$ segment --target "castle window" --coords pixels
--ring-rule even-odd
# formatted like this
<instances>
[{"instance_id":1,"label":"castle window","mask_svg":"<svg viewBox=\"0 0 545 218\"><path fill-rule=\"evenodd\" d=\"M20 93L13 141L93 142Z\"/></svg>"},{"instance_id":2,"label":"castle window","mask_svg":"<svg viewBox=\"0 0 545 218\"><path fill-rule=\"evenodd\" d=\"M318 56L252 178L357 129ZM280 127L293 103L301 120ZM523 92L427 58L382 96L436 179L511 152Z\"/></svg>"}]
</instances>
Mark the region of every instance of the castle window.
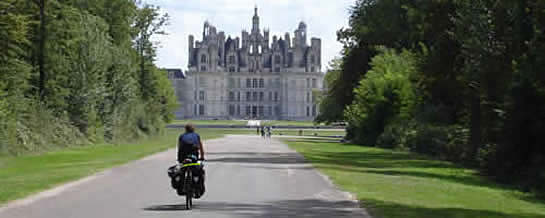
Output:
<instances>
[{"instance_id":1,"label":"castle window","mask_svg":"<svg viewBox=\"0 0 545 218\"><path fill-rule=\"evenodd\" d=\"M280 64L281 62L281 57L278 55L276 55L275 58L275 64Z\"/></svg>"},{"instance_id":2,"label":"castle window","mask_svg":"<svg viewBox=\"0 0 545 218\"><path fill-rule=\"evenodd\" d=\"M278 92L274 92L274 100L276 103L279 99L278 96Z\"/></svg>"},{"instance_id":3,"label":"castle window","mask_svg":"<svg viewBox=\"0 0 545 218\"><path fill-rule=\"evenodd\" d=\"M316 116L317 112L316 105L313 105L312 108L312 116Z\"/></svg>"},{"instance_id":4,"label":"castle window","mask_svg":"<svg viewBox=\"0 0 545 218\"><path fill-rule=\"evenodd\" d=\"M235 67L230 67L229 70L229 72L235 72L236 71Z\"/></svg>"},{"instance_id":5,"label":"castle window","mask_svg":"<svg viewBox=\"0 0 545 218\"><path fill-rule=\"evenodd\" d=\"M233 55L229 56L229 64L235 64L235 57L236 56Z\"/></svg>"},{"instance_id":6,"label":"castle window","mask_svg":"<svg viewBox=\"0 0 545 218\"><path fill-rule=\"evenodd\" d=\"M251 115L251 106L246 106L246 115L249 115L247 116Z\"/></svg>"},{"instance_id":7,"label":"castle window","mask_svg":"<svg viewBox=\"0 0 545 218\"><path fill-rule=\"evenodd\" d=\"M235 85L235 79L233 78L229 78L228 81L228 88L235 88L236 83Z\"/></svg>"},{"instance_id":8,"label":"castle window","mask_svg":"<svg viewBox=\"0 0 545 218\"><path fill-rule=\"evenodd\" d=\"M240 92L237 92L237 101L240 101Z\"/></svg>"},{"instance_id":9,"label":"castle window","mask_svg":"<svg viewBox=\"0 0 545 218\"><path fill-rule=\"evenodd\" d=\"M229 105L229 115L233 116L234 114L235 116L235 106L233 105Z\"/></svg>"},{"instance_id":10,"label":"castle window","mask_svg":"<svg viewBox=\"0 0 545 218\"><path fill-rule=\"evenodd\" d=\"M260 79L259 82L259 88L264 88L264 79Z\"/></svg>"},{"instance_id":11,"label":"castle window","mask_svg":"<svg viewBox=\"0 0 545 218\"><path fill-rule=\"evenodd\" d=\"M205 106L203 105L199 105L199 115L205 115Z\"/></svg>"},{"instance_id":12,"label":"castle window","mask_svg":"<svg viewBox=\"0 0 545 218\"><path fill-rule=\"evenodd\" d=\"M206 72L207 70L206 66L201 66L201 72Z\"/></svg>"},{"instance_id":13,"label":"castle window","mask_svg":"<svg viewBox=\"0 0 545 218\"><path fill-rule=\"evenodd\" d=\"M308 106L306 108L306 115L307 117L310 116L310 110Z\"/></svg>"},{"instance_id":14,"label":"castle window","mask_svg":"<svg viewBox=\"0 0 545 218\"><path fill-rule=\"evenodd\" d=\"M258 88L258 80L254 78L252 82L252 88Z\"/></svg>"},{"instance_id":15,"label":"castle window","mask_svg":"<svg viewBox=\"0 0 545 218\"><path fill-rule=\"evenodd\" d=\"M199 91L199 100L204 101L205 99L205 95L204 91Z\"/></svg>"},{"instance_id":16,"label":"castle window","mask_svg":"<svg viewBox=\"0 0 545 218\"><path fill-rule=\"evenodd\" d=\"M250 92L246 92L246 101L251 101L251 93Z\"/></svg>"},{"instance_id":17,"label":"castle window","mask_svg":"<svg viewBox=\"0 0 545 218\"><path fill-rule=\"evenodd\" d=\"M291 63L293 63L293 59L294 59L293 53L289 53L289 61L288 62L290 66L294 64Z\"/></svg>"},{"instance_id":18,"label":"castle window","mask_svg":"<svg viewBox=\"0 0 545 218\"><path fill-rule=\"evenodd\" d=\"M263 117L264 115L264 106L259 106L258 109L258 113L260 117Z\"/></svg>"},{"instance_id":19,"label":"castle window","mask_svg":"<svg viewBox=\"0 0 545 218\"><path fill-rule=\"evenodd\" d=\"M252 97L253 101L257 101L258 100L258 96L257 92L253 92L252 94L254 95L252 95L253 99Z\"/></svg>"},{"instance_id":20,"label":"castle window","mask_svg":"<svg viewBox=\"0 0 545 218\"><path fill-rule=\"evenodd\" d=\"M246 88L251 88L252 84L251 79L247 78L249 79L246 79Z\"/></svg>"},{"instance_id":21,"label":"castle window","mask_svg":"<svg viewBox=\"0 0 545 218\"><path fill-rule=\"evenodd\" d=\"M264 94L265 93L261 92L259 94L259 101L263 101L264 99Z\"/></svg>"},{"instance_id":22,"label":"castle window","mask_svg":"<svg viewBox=\"0 0 545 218\"><path fill-rule=\"evenodd\" d=\"M312 88L317 88L317 80L316 79L312 79Z\"/></svg>"},{"instance_id":23,"label":"castle window","mask_svg":"<svg viewBox=\"0 0 545 218\"><path fill-rule=\"evenodd\" d=\"M207 63L207 59L206 55L202 55L201 58L201 63Z\"/></svg>"},{"instance_id":24,"label":"castle window","mask_svg":"<svg viewBox=\"0 0 545 218\"><path fill-rule=\"evenodd\" d=\"M229 92L229 101L234 101L235 100L235 96L233 92Z\"/></svg>"}]
</instances>

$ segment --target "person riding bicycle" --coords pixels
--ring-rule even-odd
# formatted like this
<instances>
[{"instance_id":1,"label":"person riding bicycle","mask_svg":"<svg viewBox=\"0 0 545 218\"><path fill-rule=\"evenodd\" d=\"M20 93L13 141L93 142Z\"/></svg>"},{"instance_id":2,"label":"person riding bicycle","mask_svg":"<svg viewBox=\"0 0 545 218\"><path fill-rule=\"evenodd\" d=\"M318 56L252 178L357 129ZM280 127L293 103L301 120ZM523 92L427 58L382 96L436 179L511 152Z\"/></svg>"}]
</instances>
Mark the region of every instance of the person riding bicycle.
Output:
<instances>
[{"instance_id":1,"label":"person riding bicycle","mask_svg":"<svg viewBox=\"0 0 545 218\"><path fill-rule=\"evenodd\" d=\"M179 163L183 163L184 160L189 158L196 162L199 156L201 161L205 159L204 154L204 147L199 134L195 133L195 127L191 124L187 124L185 127L185 133L181 134L178 139L177 146L178 147L177 158ZM201 168L200 173L200 185L202 189L200 195L202 195L205 189L204 184L205 174L204 169Z\"/></svg>"}]
</instances>

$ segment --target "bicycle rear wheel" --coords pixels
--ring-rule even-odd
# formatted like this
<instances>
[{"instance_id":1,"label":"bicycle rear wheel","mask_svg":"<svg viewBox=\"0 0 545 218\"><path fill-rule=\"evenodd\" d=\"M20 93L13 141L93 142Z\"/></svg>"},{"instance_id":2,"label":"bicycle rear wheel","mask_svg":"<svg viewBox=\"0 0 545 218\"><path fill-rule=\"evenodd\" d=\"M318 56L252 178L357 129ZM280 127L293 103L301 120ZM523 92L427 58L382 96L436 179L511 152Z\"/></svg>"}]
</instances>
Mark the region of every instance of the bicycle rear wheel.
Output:
<instances>
[{"instance_id":1,"label":"bicycle rear wheel","mask_svg":"<svg viewBox=\"0 0 545 218\"><path fill-rule=\"evenodd\" d=\"M192 208L192 195L191 193L187 193L186 196L186 208L187 210L191 210Z\"/></svg>"},{"instance_id":2,"label":"bicycle rear wheel","mask_svg":"<svg viewBox=\"0 0 545 218\"><path fill-rule=\"evenodd\" d=\"M185 187L186 195L186 208L187 210L191 210L192 208L193 188L192 183L192 175L191 171L188 171L186 175Z\"/></svg>"}]
</instances>

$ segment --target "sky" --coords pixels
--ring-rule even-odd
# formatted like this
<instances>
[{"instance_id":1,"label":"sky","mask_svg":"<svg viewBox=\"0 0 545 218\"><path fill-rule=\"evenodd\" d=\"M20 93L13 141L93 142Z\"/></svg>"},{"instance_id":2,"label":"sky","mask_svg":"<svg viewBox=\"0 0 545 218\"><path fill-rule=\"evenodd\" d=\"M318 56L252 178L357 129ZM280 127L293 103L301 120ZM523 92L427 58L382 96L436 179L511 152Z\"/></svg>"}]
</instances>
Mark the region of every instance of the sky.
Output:
<instances>
[{"instance_id":1,"label":"sky","mask_svg":"<svg viewBox=\"0 0 545 218\"><path fill-rule=\"evenodd\" d=\"M340 28L348 26L348 14L350 6L354 4L355 0L145 0L146 3L155 5L160 7L162 11L168 13L170 17L169 25L165 29L168 35L156 37L155 41L159 42L158 53L156 64L162 68L176 68L187 69L188 53L188 36L191 34L195 36L195 40L201 41L204 22L207 21L216 27L218 32L223 30L226 35L234 38L241 35L242 30L250 31L254 8L257 4L260 19L260 29L269 28L271 40L273 35L282 36L288 31L293 38L293 32L297 27L300 21L304 21L307 25L308 45L311 37L317 37L322 39L322 72L326 69L330 60L339 55L343 45L336 41L336 33Z\"/></svg>"}]
</instances>

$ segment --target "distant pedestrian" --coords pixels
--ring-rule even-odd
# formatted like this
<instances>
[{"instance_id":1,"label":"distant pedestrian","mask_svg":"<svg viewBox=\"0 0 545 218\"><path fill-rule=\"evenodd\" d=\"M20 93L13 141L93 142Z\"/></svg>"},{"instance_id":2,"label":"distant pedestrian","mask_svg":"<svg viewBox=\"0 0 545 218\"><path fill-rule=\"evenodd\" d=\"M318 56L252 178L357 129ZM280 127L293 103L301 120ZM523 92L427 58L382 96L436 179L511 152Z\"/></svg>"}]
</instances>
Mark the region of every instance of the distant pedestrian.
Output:
<instances>
[{"instance_id":1,"label":"distant pedestrian","mask_svg":"<svg viewBox=\"0 0 545 218\"><path fill-rule=\"evenodd\" d=\"M261 127L261 135L264 139L265 135L265 131L264 127Z\"/></svg>"},{"instance_id":2,"label":"distant pedestrian","mask_svg":"<svg viewBox=\"0 0 545 218\"><path fill-rule=\"evenodd\" d=\"M272 131L272 127L267 127L266 132L267 139L268 137L270 140L272 132L270 131Z\"/></svg>"},{"instance_id":3,"label":"distant pedestrian","mask_svg":"<svg viewBox=\"0 0 545 218\"><path fill-rule=\"evenodd\" d=\"M260 135L260 129L259 125L256 129L257 133L257 135Z\"/></svg>"}]
</instances>

